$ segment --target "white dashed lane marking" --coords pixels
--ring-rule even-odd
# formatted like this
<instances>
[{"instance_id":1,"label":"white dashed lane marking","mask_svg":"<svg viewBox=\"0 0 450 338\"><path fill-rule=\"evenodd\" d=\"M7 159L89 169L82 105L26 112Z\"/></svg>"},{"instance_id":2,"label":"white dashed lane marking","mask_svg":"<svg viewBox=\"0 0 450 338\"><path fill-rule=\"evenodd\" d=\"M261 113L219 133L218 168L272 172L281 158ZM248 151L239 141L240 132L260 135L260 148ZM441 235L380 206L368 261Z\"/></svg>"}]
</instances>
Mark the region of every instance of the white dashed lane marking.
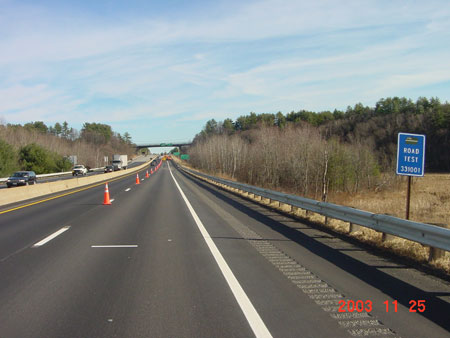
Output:
<instances>
[{"instance_id":1,"label":"white dashed lane marking","mask_svg":"<svg viewBox=\"0 0 450 338\"><path fill-rule=\"evenodd\" d=\"M139 246L137 245L91 245L91 248L136 248Z\"/></svg>"},{"instance_id":2,"label":"white dashed lane marking","mask_svg":"<svg viewBox=\"0 0 450 338\"><path fill-rule=\"evenodd\" d=\"M53 239L60 235L64 232L68 230L70 227L71 226L66 226L64 227L52 234L48 236L42 240L34 244L32 247L38 247L42 246Z\"/></svg>"}]
</instances>

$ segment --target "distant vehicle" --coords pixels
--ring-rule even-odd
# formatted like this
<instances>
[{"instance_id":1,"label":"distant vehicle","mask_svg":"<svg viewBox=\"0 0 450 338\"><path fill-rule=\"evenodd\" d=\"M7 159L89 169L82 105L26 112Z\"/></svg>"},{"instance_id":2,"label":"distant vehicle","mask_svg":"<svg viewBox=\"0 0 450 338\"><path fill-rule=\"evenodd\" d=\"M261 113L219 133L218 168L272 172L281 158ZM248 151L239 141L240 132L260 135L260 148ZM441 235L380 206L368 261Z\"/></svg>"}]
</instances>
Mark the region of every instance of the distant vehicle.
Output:
<instances>
[{"instance_id":1,"label":"distant vehicle","mask_svg":"<svg viewBox=\"0 0 450 338\"><path fill-rule=\"evenodd\" d=\"M113 169L116 170L127 169L128 161L127 155L113 155L113 159L112 164L115 168Z\"/></svg>"},{"instance_id":2,"label":"distant vehicle","mask_svg":"<svg viewBox=\"0 0 450 338\"><path fill-rule=\"evenodd\" d=\"M37 181L35 172L33 171L17 171L19 172L15 172L12 176L7 179L6 183L8 188L15 186L23 185L36 184Z\"/></svg>"},{"instance_id":3,"label":"distant vehicle","mask_svg":"<svg viewBox=\"0 0 450 338\"><path fill-rule=\"evenodd\" d=\"M114 170L114 166L112 165L107 165L104 170L105 173L109 172L113 172Z\"/></svg>"},{"instance_id":4,"label":"distant vehicle","mask_svg":"<svg viewBox=\"0 0 450 338\"><path fill-rule=\"evenodd\" d=\"M72 175L74 176L83 175L83 176L87 174L88 170L84 165L75 165L72 169Z\"/></svg>"}]
</instances>

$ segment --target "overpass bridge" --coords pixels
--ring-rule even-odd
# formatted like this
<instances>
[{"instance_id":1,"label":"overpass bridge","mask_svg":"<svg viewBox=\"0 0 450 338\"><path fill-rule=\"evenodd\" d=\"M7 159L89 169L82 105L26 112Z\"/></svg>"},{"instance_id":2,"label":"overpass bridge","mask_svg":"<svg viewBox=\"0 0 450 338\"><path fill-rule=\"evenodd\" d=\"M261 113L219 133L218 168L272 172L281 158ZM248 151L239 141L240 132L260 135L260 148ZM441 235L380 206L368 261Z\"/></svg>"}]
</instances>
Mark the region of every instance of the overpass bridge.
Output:
<instances>
[{"instance_id":1,"label":"overpass bridge","mask_svg":"<svg viewBox=\"0 0 450 338\"><path fill-rule=\"evenodd\" d=\"M172 142L174 143L169 142L167 143L154 143L140 144L136 144L136 148L139 150L140 149L147 148L166 147L177 147L179 148L184 146L188 146L192 145L192 142Z\"/></svg>"}]
</instances>

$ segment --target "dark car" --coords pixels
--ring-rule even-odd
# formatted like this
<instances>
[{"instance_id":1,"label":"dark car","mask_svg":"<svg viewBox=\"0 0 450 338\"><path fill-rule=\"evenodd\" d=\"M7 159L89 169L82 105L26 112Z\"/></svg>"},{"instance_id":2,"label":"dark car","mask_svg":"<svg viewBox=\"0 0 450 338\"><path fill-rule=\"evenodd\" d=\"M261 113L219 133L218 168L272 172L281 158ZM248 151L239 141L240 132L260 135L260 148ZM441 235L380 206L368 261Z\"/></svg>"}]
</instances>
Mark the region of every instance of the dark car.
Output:
<instances>
[{"instance_id":1,"label":"dark car","mask_svg":"<svg viewBox=\"0 0 450 338\"><path fill-rule=\"evenodd\" d=\"M109 172L113 172L115 169L116 168L112 165L108 165L106 166L105 167L104 171L105 173Z\"/></svg>"},{"instance_id":2,"label":"dark car","mask_svg":"<svg viewBox=\"0 0 450 338\"><path fill-rule=\"evenodd\" d=\"M15 172L12 176L7 179L6 183L8 188L15 186L23 185L36 184L37 178L36 180L36 175L34 171L17 171L19 172Z\"/></svg>"}]
</instances>

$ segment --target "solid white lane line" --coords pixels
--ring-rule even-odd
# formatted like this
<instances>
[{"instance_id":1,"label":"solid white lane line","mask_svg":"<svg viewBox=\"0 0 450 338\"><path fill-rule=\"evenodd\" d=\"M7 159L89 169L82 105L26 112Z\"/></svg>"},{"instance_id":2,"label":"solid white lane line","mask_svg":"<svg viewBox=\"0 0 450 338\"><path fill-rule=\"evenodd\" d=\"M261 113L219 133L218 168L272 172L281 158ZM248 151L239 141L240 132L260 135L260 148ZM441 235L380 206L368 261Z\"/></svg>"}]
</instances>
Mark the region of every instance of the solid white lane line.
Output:
<instances>
[{"instance_id":1,"label":"solid white lane line","mask_svg":"<svg viewBox=\"0 0 450 338\"><path fill-rule=\"evenodd\" d=\"M115 199L110 199L111 204L114 200Z\"/></svg>"},{"instance_id":2,"label":"solid white lane line","mask_svg":"<svg viewBox=\"0 0 450 338\"><path fill-rule=\"evenodd\" d=\"M131 188L127 188L125 191L127 192L131 190Z\"/></svg>"},{"instance_id":3,"label":"solid white lane line","mask_svg":"<svg viewBox=\"0 0 450 338\"><path fill-rule=\"evenodd\" d=\"M272 337L272 336L248 297L231 270L201 221L187 198L172 173L169 164L168 165L169 171L175 183L193 218L221 271L236 299L248 322L256 337Z\"/></svg>"},{"instance_id":4,"label":"solid white lane line","mask_svg":"<svg viewBox=\"0 0 450 338\"><path fill-rule=\"evenodd\" d=\"M138 247L138 245L92 245L91 248L134 248Z\"/></svg>"},{"instance_id":5,"label":"solid white lane line","mask_svg":"<svg viewBox=\"0 0 450 338\"><path fill-rule=\"evenodd\" d=\"M66 226L64 227L52 234L40 241L34 244L32 247L39 247L45 244L61 234L66 231L70 228L70 226Z\"/></svg>"}]
</instances>

